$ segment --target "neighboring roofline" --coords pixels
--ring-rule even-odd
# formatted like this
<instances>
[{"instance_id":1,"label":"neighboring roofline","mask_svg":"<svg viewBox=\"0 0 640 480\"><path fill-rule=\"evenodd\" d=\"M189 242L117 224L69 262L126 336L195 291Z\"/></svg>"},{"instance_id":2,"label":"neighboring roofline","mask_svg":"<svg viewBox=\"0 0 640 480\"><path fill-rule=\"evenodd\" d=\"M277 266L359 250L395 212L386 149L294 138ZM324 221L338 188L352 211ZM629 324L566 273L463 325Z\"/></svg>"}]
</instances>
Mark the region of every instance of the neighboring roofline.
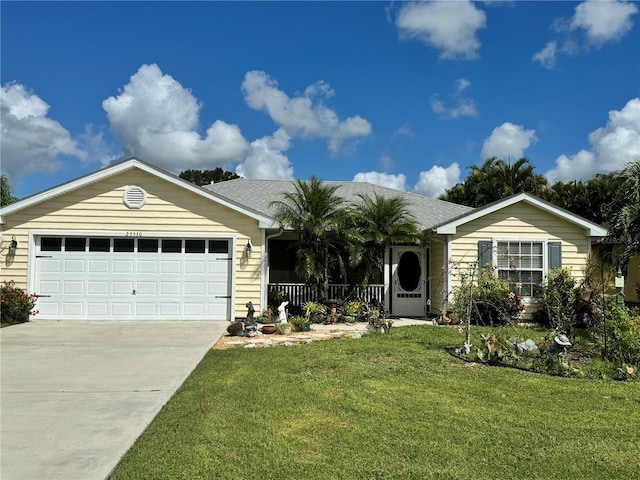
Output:
<instances>
[{"instance_id":1,"label":"neighboring roofline","mask_svg":"<svg viewBox=\"0 0 640 480\"><path fill-rule=\"evenodd\" d=\"M4 217L47 200L92 184L135 168L146 172L194 193L245 215L258 221L260 228L271 228L276 225L273 219L229 201L192 183L134 157L128 159L102 169L17 201L0 209L0 224L4 224Z\"/></svg>"},{"instance_id":2,"label":"neighboring roofline","mask_svg":"<svg viewBox=\"0 0 640 480\"><path fill-rule=\"evenodd\" d=\"M578 215L556 206L540 198L528 193L520 193L497 201L485 206L476 209L469 213L435 227L435 232L439 234L455 234L457 231L457 227L522 201L526 202L585 229L588 235L592 237L605 237L607 234L607 229Z\"/></svg>"}]
</instances>

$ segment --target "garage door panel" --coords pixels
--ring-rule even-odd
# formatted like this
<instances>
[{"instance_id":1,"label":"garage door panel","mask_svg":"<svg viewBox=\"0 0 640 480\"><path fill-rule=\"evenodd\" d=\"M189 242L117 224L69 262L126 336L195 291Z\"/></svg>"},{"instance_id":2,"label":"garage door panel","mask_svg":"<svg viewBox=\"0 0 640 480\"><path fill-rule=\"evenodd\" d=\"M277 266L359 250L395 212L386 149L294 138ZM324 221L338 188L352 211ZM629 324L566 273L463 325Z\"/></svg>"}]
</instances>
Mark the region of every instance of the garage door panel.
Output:
<instances>
[{"instance_id":1,"label":"garage door panel","mask_svg":"<svg viewBox=\"0 0 640 480\"><path fill-rule=\"evenodd\" d=\"M139 260L137 263L137 273L142 274L158 274L158 262L154 260Z\"/></svg>"},{"instance_id":2,"label":"garage door panel","mask_svg":"<svg viewBox=\"0 0 640 480\"><path fill-rule=\"evenodd\" d=\"M63 280L63 288L62 295L83 295L84 291L85 281L77 281Z\"/></svg>"},{"instance_id":3,"label":"garage door panel","mask_svg":"<svg viewBox=\"0 0 640 480\"><path fill-rule=\"evenodd\" d=\"M76 259L65 259L63 266L63 273L79 273L84 274L85 272L86 265L84 260Z\"/></svg>"},{"instance_id":4,"label":"garage door panel","mask_svg":"<svg viewBox=\"0 0 640 480\"><path fill-rule=\"evenodd\" d=\"M111 309L111 316L114 317L129 318L133 318L133 304L130 302L119 302L115 301L110 303Z\"/></svg>"},{"instance_id":5,"label":"garage door panel","mask_svg":"<svg viewBox=\"0 0 640 480\"><path fill-rule=\"evenodd\" d=\"M136 281L136 295L147 295L156 296L158 293L158 282L154 281Z\"/></svg>"},{"instance_id":6,"label":"garage door panel","mask_svg":"<svg viewBox=\"0 0 640 480\"><path fill-rule=\"evenodd\" d=\"M182 292L182 286L181 282L177 281L161 281L159 291L160 295L166 296L167 295L180 296Z\"/></svg>"},{"instance_id":7,"label":"garage door panel","mask_svg":"<svg viewBox=\"0 0 640 480\"><path fill-rule=\"evenodd\" d=\"M87 305L87 316L91 318L99 317L106 318L108 314L108 308L109 306L107 302L88 302Z\"/></svg>"},{"instance_id":8,"label":"garage door panel","mask_svg":"<svg viewBox=\"0 0 640 480\"><path fill-rule=\"evenodd\" d=\"M83 317L84 311L84 304L80 302L65 302L62 306L62 315L65 317Z\"/></svg>"},{"instance_id":9,"label":"garage door panel","mask_svg":"<svg viewBox=\"0 0 640 480\"><path fill-rule=\"evenodd\" d=\"M205 261L184 261L184 270L185 274L195 274L204 275L205 271Z\"/></svg>"},{"instance_id":10,"label":"garage door panel","mask_svg":"<svg viewBox=\"0 0 640 480\"><path fill-rule=\"evenodd\" d=\"M159 308L158 312L161 317L166 318L180 318L180 303L176 302L164 302L159 304Z\"/></svg>"},{"instance_id":11,"label":"garage door panel","mask_svg":"<svg viewBox=\"0 0 640 480\"><path fill-rule=\"evenodd\" d=\"M204 281L185 281L184 284L184 296L201 296L205 295L205 285Z\"/></svg>"},{"instance_id":12,"label":"garage door panel","mask_svg":"<svg viewBox=\"0 0 640 480\"><path fill-rule=\"evenodd\" d=\"M131 274L135 273L134 266L135 268L135 264L133 260L122 260L118 259L113 261L113 274Z\"/></svg>"},{"instance_id":13,"label":"garage door panel","mask_svg":"<svg viewBox=\"0 0 640 480\"><path fill-rule=\"evenodd\" d=\"M58 318L60 315L60 310L61 304L57 303L49 303L45 301L47 300L43 298L38 300L37 305L39 312L39 316L43 318Z\"/></svg>"},{"instance_id":14,"label":"garage door panel","mask_svg":"<svg viewBox=\"0 0 640 480\"><path fill-rule=\"evenodd\" d=\"M104 296L109 294L109 282L105 280L106 281L99 281L89 280L87 283L87 293L90 295L100 295Z\"/></svg>"},{"instance_id":15,"label":"garage door panel","mask_svg":"<svg viewBox=\"0 0 640 480\"><path fill-rule=\"evenodd\" d=\"M139 302L135 304L136 317L141 318L139 317L150 318L155 318L157 314L157 306L155 303L147 302L149 303Z\"/></svg>"},{"instance_id":16,"label":"garage door panel","mask_svg":"<svg viewBox=\"0 0 640 480\"><path fill-rule=\"evenodd\" d=\"M62 273L62 260L60 259L42 258L38 258L39 272L48 273Z\"/></svg>"},{"instance_id":17,"label":"garage door panel","mask_svg":"<svg viewBox=\"0 0 640 480\"><path fill-rule=\"evenodd\" d=\"M203 303L188 303L184 302L184 312L185 316L189 316L202 317L205 313L205 309Z\"/></svg>"},{"instance_id":18,"label":"garage door panel","mask_svg":"<svg viewBox=\"0 0 640 480\"><path fill-rule=\"evenodd\" d=\"M111 265L108 259L94 260L90 259L88 262L88 272L94 274L109 274Z\"/></svg>"},{"instance_id":19,"label":"garage door panel","mask_svg":"<svg viewBox=\"0 0 640 480\"><path fill-rule=\"evenodd\" d=\"M172 319L229 320L231 315L230 259L226 254L170 252L139 252L134 251L104 252L88 252L48 251L36 256L35 277L36 292L40 295L37 306L43 319L97 319L101 320Z\"/></svg>"},{"instance_id":20,"label":"garage door panel","mask_svg":"<svg viewBox=\"0 0 640 480\"><path fill-rule=\"evenodd\" d=\"M134 283L132 280L122 280L120 281L112 281L111 286L111 290L113 295L119 295L132 294L133 290L135 290Z\"/></svg>"},{"instance_id":21,"label":"garage door panel","mask_svg":"<svg viewBox=\"0 0 640 480\"><path fill-rule=\"evenodd\" d=\"M175 261L161 260L161 273L166 274L173 274L177 275L182 273L182 261Z\"/></svg>"},{"instance_id":22,"label":"garage door panel","mask_svg":"<svg viewBox=\"0 0 640 480\"><path fill-rule=\"evenodd\" d=\"M59 295L61 292L61 280L42 280L37 283L36 288L36 293L39 295Z\"/></svg>"}]
</instances>

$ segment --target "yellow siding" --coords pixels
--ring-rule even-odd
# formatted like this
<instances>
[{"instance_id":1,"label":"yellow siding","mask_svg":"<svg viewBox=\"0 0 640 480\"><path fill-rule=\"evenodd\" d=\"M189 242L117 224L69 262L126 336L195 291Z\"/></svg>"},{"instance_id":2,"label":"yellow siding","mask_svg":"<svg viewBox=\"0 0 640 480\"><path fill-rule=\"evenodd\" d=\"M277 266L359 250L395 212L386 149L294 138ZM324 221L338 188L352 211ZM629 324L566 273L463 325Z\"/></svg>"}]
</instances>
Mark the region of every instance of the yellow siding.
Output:
<instances>
[{"instance_id":1,"label":"yellow siding","mask_svg":"<svg viewBox=\"0 0 640 480\"><path fill-rule=\"evenodd\" d=\"M632 257L629 263L627 272L627 276L625 280L625 300L629 302L640 303L640 299L636 292L636 284L640 283L640 256Z\"/></svg>"},{"instance_id":2,"label":"yellow siding","mask_svg":"<svg viewBox=\"0 0 640 480\"><path fill-rule=\"evenodd\" d=\"M505 239L535 239L551 241L560 241L562 245L562 266L570 268L575 278L580 281L584 276L584 270L590 247L590 239L583 228L531 205L520 202L458 227L456 234L450 236L449 264L451 284L449 288L449 293L459 285L461 275L469 272L469 267L477 262L478 248L478 241L482 240Z\"/></svg>"},{"instance_id":3,"label":"yellow siding","mask_svg":"<svg viewBox=\"0 0 640 480\"><path fill-rule=\"evenodd\" d=\"M15 280L17 286L27 288L27 249L29 232L36 230L92 231L127 232L170 232L213 236L217 234L236 236L235 295L234 315L244 317L246 313L245 305L249 300L258 308L260 301L260 262L262 255L262 235L257 221L227 207L217 204L198 195L141 170L135 169L52 199L8 216L3 226L2 243L3 254L0 274L1 280ZM123 203L123 192L131 185L138 185L148 193L145 206L140 209L129 209ZM19 247L12 262L4 255L4 251L13 236L19 241ZM246 263L241 261L244 248L249 238L253 247L251 256Z\"/></svg>"}]
</instances>

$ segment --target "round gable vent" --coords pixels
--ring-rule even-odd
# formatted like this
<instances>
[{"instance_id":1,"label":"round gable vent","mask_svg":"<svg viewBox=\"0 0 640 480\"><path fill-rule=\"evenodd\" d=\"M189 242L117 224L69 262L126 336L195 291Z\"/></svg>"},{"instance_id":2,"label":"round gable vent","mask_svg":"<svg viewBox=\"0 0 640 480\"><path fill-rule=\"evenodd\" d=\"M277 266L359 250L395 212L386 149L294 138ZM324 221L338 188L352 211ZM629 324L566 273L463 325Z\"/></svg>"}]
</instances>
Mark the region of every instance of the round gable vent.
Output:
<instances>
[{"instance_id":1,"label":"round gable vent","mask_svg":"<svg viewBox=\"0 0 640 480\"><path fill-rule=\"evenodd\" d=\"M136 186L129 186L125 191L123 195L123 202L128 208L133 209L138 209L145 205L146 201L146 191L140 187Z\"/></svg>"}]
</instances>

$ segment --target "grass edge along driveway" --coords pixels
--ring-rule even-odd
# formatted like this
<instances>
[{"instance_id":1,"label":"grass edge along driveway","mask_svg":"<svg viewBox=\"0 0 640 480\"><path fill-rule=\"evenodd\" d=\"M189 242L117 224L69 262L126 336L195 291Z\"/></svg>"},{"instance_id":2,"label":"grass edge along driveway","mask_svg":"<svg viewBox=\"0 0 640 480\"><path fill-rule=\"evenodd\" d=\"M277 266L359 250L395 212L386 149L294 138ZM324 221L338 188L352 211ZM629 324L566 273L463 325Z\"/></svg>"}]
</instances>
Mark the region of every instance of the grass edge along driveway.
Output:
<instances>
[{"instance_id":1,"label":"grass edge along driveway","mask_svg":"<svg viewBox=\"0 0 640 480\"><path fill-rule=\"evenodd\" d=\"M456 329L418 326L393 329L389 335L370 336L361 339L328 341L287 348L212 350L115 468L111 479L185 478L264 479L318 479L431 478L464 479L640 478L638 448L640 441L640 384L549 377L511 369L464 364L448 355L443 348L463 343Z\"/></svg>"}]
</instances>

